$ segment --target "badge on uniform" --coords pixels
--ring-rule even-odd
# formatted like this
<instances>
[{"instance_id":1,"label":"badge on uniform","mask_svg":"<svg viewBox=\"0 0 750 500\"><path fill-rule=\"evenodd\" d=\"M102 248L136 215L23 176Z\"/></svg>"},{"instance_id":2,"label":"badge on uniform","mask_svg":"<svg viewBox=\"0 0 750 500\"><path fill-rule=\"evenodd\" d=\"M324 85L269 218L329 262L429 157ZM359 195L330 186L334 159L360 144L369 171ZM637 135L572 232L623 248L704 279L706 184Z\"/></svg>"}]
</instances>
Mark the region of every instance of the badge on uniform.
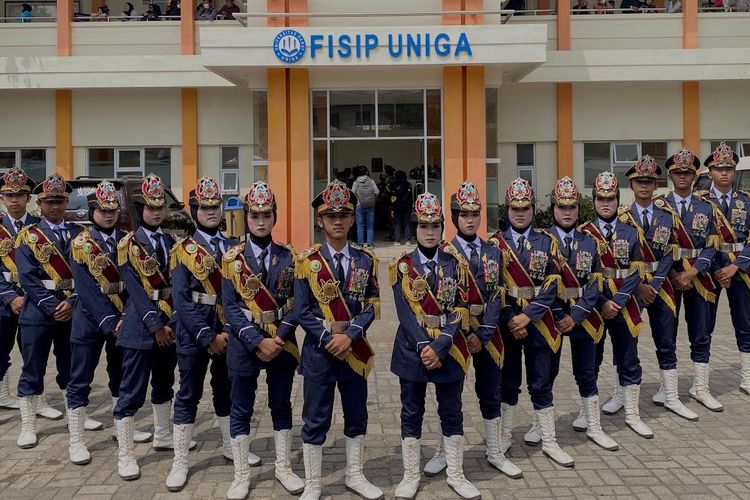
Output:
<instances>
[{"instance_id":1,"label":"badge on uniform","mask_svg":"<svg viewBox=\"0 0 750 500\"><path fill-rule=\"evenodd\" d=\"M532 278L539 279L544 279L546 272L548 257L547 253L542 251L536 250L530 253L529 271Z\"/></svg>"},{"instance_id":2,"label":"badge on uniform","mask_svg":"<svg viewBox=\"0 0 750 500\"><path fill-rule=\"evenodd\" d=\"M693 218L692 223L691 229L697 236L703 238L706 234L709 222L709 219L707 215L703 213L696 213Z\"/></svg>"},{"instance_id":3,"label":"badge on uniform","mask_svg":"<svg viewBox=\"0 0 750 500\"><path fill-rule=\"evenodd\" d=\"M369 271L365 269L355 268L353 270L349 285L349 293L352 298L357 301L363 300L365 295L369 278Z\"/></svg>"},{"instance_id":4,"label":"badge on uniform","mask_svg":"<svg viewBox=\"0 0 750 500\"><path fill-rule=\"evenodd\" d=\"M445 311L453 307L458 286L457 279L444 277L440 279L437 291L436 297L442 308Z\"/></svg>"},{"instance_id":5,"label":"badge on uniform","mask_svg":"<svg viewBox=\"0 0 750 500\"><path fill-rule=\"evenodd\" d=\"M745 226L747 213L743 209L735 208L731 210L731 217L730 222L733 228L739 231L743 231ZM739 207L740 200L735 204Z\"/></svg>"},{"instance_id":6,"label":"badge on uniform","mask_svg":"<svg viewBox=\"0 0 750 500\"><path fill-rule=\"evenodd\" d=\"M618 239L612 241L612 249L615 257L619 263L625 265L629 265L629 242L626 240Z\"/></svg>"},{"instance_id":7,"label":"badge on uniform","mask_svg":"<svg viewBox=\"0 0 750 500\"><path fill-rule=\"evenodd\" d=\"M575 264L576 276L579 278L584 278L590 274L592 269L593 257L592 253L583 251L576 254L576 266Z\"/></svg>"},{"instance_id":8,"label":"badge on uniform","mask_svg":"<svg viewBox=\"0 0 750 500\"><path fill-rule=\"evenodd\" d=\"M491 289L493 289L498 285L499 279L499 266L498 262L494 260L488 259L484 255L484 270L486 286Z\"/></svg>"},{"instance_id":9,"label":"badge on uniform","mask_svg":"<svg viewBox=\"0 0 750 500\"><path fill-rule=\"evenodd\" d=\"M277 293L280 297L284 298L288 298L290 294L291 289L294 278L294 267L286 267L282 272L278 280Z\"/></svg>"},{"instance_id":10,"label":"badge on uniform","mask_svg":"<svg viewBox=\"0 0 750 500\"><path fill-rule=\"evenodd\" d=\"M657 246L663 248L668 244L671 234L670 228L663 226L657 226L655 229L654 234L652 238L652 242Z\"/></svg>"}]
</instances>

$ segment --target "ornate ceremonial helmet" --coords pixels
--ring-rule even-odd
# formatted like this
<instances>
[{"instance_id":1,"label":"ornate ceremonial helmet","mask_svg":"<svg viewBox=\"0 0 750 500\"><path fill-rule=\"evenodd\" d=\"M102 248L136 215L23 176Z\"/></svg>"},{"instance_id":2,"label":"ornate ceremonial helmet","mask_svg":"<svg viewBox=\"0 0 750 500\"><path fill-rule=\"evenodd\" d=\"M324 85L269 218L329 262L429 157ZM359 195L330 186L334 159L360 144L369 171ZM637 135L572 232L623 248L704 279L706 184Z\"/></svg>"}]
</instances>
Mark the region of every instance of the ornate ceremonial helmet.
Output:
<instances>
[{"instance_id":1,"label":"ornate ceremonial helmet","mask_svg":"<svg viewBox=\"0 0 750 500\"><path fill-rule=\"evenodd\" d=\"M725 142L721 142L719 146L714 150L712 154L708 156L704 163L705 166L709 168L713 167L718 168L735 168L739 160L738 156Z\"/></svg>"},{"instance_id":2,"label":"ornate ceremonial helmet","mask_svg":"<svg viewBox=\"0 0 750 500\"><path fill-rule=\"evenodd\" d=\"M574 206L578 204L580 199L580 193L574 181L570 177L566 176L564 178L558 179L550 195L552 204L560 206Z\"/></svg>"},{"instance_id":3,"label":"ornate ceremonial helmet","mask_svg":"<svg viewBox=\"0 0 750 500\"><path fill-rule=\"evenodd\" d=\"M629 180L640 179L646 179L657 180L662 173L662 169L654 159L648 155L644 155L641 159L636 162L625 174Z\"/></svg>"},{"instance_id":4,"label":"ornate ceremonial helmet","mask_svg":"<svg viewBox=\"0 0 750 500\"><path fill-rule=\"evenodd\" d=\"M443 216L441 204L437 196L431 193L425 192L417 196L415 203L415 211L413 215L413 220L417 223L428 223L443 222Z\"/></svg>"},{"instance_id":5,"label":"ornate ceremonial helmet","mask_svg":"<svg viewBox=\"0 0 750 500\"><path fill-rule=\"evenodd\" d=\"M510 184L506 192L506 197L505 202L506 206L516 208L524 208L535 205L535 194L529 182L522 178L518 177Z\"/></svg>"},{"instance_id":6,"label":"ornate ceremonial helmet","mask_svg":"<svg viewBox=\"0 0 750 500\"><path fill-rule=\"evenodd\" d=\"M221 191L219 185L215 179L203 175L198 181L194 189L189 192L189 204L192 206L206 208L221 206L222 202Z\"/></svg>"},{"instance_id":7,"label":"ornate ceremonial helmet","mask_svg":"<svg viewBox=\"0 0 750 500\"><path fill-rule=\"evenodd\" d=\"M595 198L615 198L619 196L619 191L617 179L614 173L608 171L604 171L597 175L594 182L594 186L592 190L592 196Z\"/></svg>"},{"instance_id":8,"label":"ornate ceremonial helmet","mask_svg":"<svg viewBox=\"0 0 750 500\"><path fill-rule=\"evenodd\" d=\"M266 182L262 181L257 181L250 188L244 200L244 207L248 212L257 213L271 212L276 210L275 196Z\"/></svg>"},{"instance_id":9,"label":"ornate ceremonial helmet","mask_svg":"<svg viewBox=\"0 0 750 500\"><path fill-rule=\"evenodd\" d=\"M482 208L478 190L477 189L473 182L466 180L458 188L457 192L451 195L450 205L451 211L458 211L473 212L478 211Z\"/></svg>"},{"instance_id":10,"label":"ornate ceremonial helmet","mask_svg":"<svg viewBox=\"0 0 750 500\"><path fill-rule=\"evenodd\" d=\"M93 209L110 210L115 210L120 208L120 204L117 196L117 192L113 183L108 181L101 181L96 187L95 191L87 195L87 200L89 208Z\"/></svg>"},{"instance_id":11,"label":"ornate ceremonial helmet","mask_svg":"<svg viewBox=\"0 0 750 500\"><path fill-rule=\"evenodd\" d=\"M13 167L4 174L0 179L0 194L8 194L25 193L30 194L32 190L35 186L35 182L27 176L27 174L21 169L17 167Z\"/></svg>"},{"instance_id":12,"label":"ornate ceremonial helmet","mask_svg":"<svg viewBox=\"0 0 750 500\"><path fill-rule=\"evenodd\" d=\"M55 200L67 200L73 188L58 174L53 174L49 176L42 182L36 185L32 192L33 194L37 194L37 198L39 201L46 200L50 201Z\"/></svg>"},{"instance_id":13,"label":"ornate ceremonial helmet","mask_svg":"<svg viewBox=\"0 0 750 500\"><path fill-rule=\"evenodd\" d=\"M133 195L134 201L153 207L160 207L164 206L166 200L165 197L164 187L160 177L152 173L145 177L141 186L141 190Z\"/></svg>"},{"instance_id":14,"label":"ornate ceremonial helmet","mask_svg":"<svg viewBox=\"0 0 750 500\"><path fill-rule=\"evenodd\" d=\"M324 190L315 197L311 206L317 210L318 215L322 215L332 213L349 212L353 213L357 202L356 195L349 190L346 184L334 178L327 186Z\"/></svg>"},{"instance_id":15,"label":"ornate ceremonial helmet","mask_svg":"<svg viewBox=\"0 0 750 500\"><path fill-rule=\"evenodd\" d=\"M701 167L701 161L687 148L683 147L676 153L668 158L665 163L665 167L669 173L670 172L690 171L695 172Z\"/></svg>"}]
</instances>

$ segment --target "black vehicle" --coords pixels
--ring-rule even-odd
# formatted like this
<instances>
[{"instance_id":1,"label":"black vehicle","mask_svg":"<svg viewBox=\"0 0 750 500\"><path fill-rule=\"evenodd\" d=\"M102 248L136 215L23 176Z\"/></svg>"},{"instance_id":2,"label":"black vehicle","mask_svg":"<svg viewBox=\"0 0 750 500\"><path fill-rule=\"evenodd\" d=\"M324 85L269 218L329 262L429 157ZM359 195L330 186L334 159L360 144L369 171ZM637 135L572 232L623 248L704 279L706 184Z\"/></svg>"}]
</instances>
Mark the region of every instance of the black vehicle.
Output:
<instances>
[{"instance_id":1,"label":"black vehicle","mask_svg":"<svg viewBox=\"0 0 750 500\"><path fill-rule=\"evenodd\" d=\"M122 207L117 227L124 231L133 231L137 220L132 201L133 193L140 189L142 178L136 177L126 177L114 179L104 179L92 177L79 177L67 183L74 189L70 195L65 218L68 221L83 224L90 224L88 217L87 195L94 192L98 183L104 180L108 180L114 184L118 194L118 198ZM192 233L195 229L195 225L188 213L184 212L184 204L179 202L170 188L165 187L166 204L168 208L168 214L162 226L167 231L174 235L179 236Z\"/></svg>"},{"instance_id":2,"label":"black vehicle","mask_svg":"<svg viewBox=\"0 0 750 500\"><path fill-rule=\"evenodd\" d=\"M736 176L732 190L739 190L750 191L750 169L748 170L738 168L736 172ZM702 172L698 177L694 185L693 191L704 190L708 190L711 188L712 182L707 172Z\"/></svg>"}]
</instances>

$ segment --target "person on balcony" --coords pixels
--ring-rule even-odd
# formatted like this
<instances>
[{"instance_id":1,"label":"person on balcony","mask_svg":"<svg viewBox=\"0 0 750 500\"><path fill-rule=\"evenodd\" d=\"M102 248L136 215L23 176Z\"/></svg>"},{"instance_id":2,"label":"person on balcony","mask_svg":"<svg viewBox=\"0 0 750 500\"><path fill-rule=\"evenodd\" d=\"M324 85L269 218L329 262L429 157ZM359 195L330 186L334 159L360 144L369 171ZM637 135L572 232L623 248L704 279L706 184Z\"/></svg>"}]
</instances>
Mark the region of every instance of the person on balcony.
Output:
<instances>
[{"instance_id":1,"label":"person on balcony","mask_svg":"<svg viewBox=\"0 0 750 500\"><path fill-rule=\"evenodd\" d=\"M226 20L230 20L234 19L234 13L240 12L240 8L236 5L234 0L225 0L225 5L220 9L218 13L222 18Z\"/></svg>"},{"instance_id":2,"label":"person on balcony","mask_svg":"<svg viewBox=\"0 0 750 500\"><path fill-rule=\"evenodd\" d=\"M16 22L24 23L27 22L31 22L32 14L32 7L27 3L22 3L22 10L20 14L16 18Z\"/></svg>"},{"instance_id":3,"label":"person on balcony","mask_svg":"<svg viewBox=\"0 0 750 500\"><path fill-rule=\"evenodd\" d=\"M572 14L590 14L589 8L588 5L588 0L578 0L578 3L572 7Z\"/></svg>"},{"instance_id":4,"label":"person on balcony","mask_svg":"<svg viewBox=\"0 0 750 500\"><path fill-rule=\"evenodd\" d=\"M122 17L121 21L130 21L134 19L137 20L138 18L138 14L136 10L131 2L126 2L124 5L124 9L122 12L123 19Z\"/></svg>"},{"instance_id":5,"label":"person on balcony","mask_svg":"<svg viewBox=\"0 0 750 500\"><path fill-rule=\"evenodd\" d=\"M172 0L167 4L167 8L165 16L168 20L179 20L181 17L181 7L180 3L176 0Z\"/></svg>"},{"instance_id":6,"label":"person on balcony","mask_svg":"<svg viewBox=\"0 0 750 500\"><path fill-rule=\"evenodd\" d=\"M216 9L214 8L212 0L204 0L203 3L198 6L195 19L198 20L216 20L218 13Z\"/></svg>"}]
</instances>

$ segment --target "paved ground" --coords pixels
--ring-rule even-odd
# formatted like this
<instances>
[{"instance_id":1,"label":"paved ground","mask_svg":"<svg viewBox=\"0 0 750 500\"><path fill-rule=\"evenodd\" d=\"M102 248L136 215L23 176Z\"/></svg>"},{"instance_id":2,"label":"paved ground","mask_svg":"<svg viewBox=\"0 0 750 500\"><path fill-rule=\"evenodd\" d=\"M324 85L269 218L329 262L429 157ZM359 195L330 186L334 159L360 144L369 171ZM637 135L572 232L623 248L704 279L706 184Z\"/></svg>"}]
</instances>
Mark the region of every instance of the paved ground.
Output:
<instances>
[{"instance_id":1,"label":"paved ground","mask_svg":"<svg viewBox=\"0 0 750 500\"><path fill-rule=\"evenodd\" d=\"M726 406L726 412L715 415L692 401L687 404L700 415L700 422L688 423L650 403L650 397L658 387L658 374L649 330L642 333L641 358L645 370L640 412L657 436L652 440L644 440L625 427L623 414L603 418L604 428L621 444L619 452L605 452L570 427L578 408L577 390L571 376L569 351L566 345L560 374L555 389L559 441L576 460L575 469L558 468L542 455L540 449L524 446L522 437L530 421L531 406L523 394L514 427L514 445L508 455L524 470L524 479L510 480L501 476L484 461L483 424L473 392L473 372L467 381L464 397L466 446L465 473L480 488L484 498L588 498L606 496L649 498L750 498L750 397L739 394L739 359L724 297L721 302L719 327L714 337L711 389ZM116 473L116 444L111 439L111 410L103 369L99 370L92 395L93 414L107 423L104 431L86 433L94 461L86 467L73 466L68 460L65 422L40 421L40 445L31 450L21 450L15 446L20 417L15 411L0 410L0 497L4 499L29 498L197 498L223 498L234 471L222 457L219 431L207 398L202 402L195 436L200 446L190 455L191 473L188 487L180 494L169 494L163 485L172 461L169 453L153 451L149 445L138 445L137 450L143 478L126 484ZM399 400L397 379L388 370L392 342L396 324L391 293L386 284L388 258L384 258L379 272L383 283L383 319L375 323L368 336L378 356L375 368L369 379L369 424L366 471L369 478L384 489L389 499L402 475L399 434ZM273 479L273 444L270 417L266 407L266 389L262 384L252 425L252 450L262 457L265 465L253 470L251 498L291 498ZM344 448L341 413L337 410L332 430L324 451L324 496L350 497L343 486ZM295 416L293 466L302 477L303 469L300 438L301 380L298 376L294 393ZM680 388L685 402L692 372L684 327L679 330ZM423 480L419 499L454 498L442 476ZM433 402L426 417L423 456L429 458L439 432ZM604 397L610 394L611 367L605 367L599 386ZM150 427L151 414L149 407L137 415L138 428ZM60 393L50 389L50 403L61 408ZM16 382L20 364L16 355L10 378ZM53 376L47 375L47 386L53 388Z\"/></svg>"}]
</instances>

